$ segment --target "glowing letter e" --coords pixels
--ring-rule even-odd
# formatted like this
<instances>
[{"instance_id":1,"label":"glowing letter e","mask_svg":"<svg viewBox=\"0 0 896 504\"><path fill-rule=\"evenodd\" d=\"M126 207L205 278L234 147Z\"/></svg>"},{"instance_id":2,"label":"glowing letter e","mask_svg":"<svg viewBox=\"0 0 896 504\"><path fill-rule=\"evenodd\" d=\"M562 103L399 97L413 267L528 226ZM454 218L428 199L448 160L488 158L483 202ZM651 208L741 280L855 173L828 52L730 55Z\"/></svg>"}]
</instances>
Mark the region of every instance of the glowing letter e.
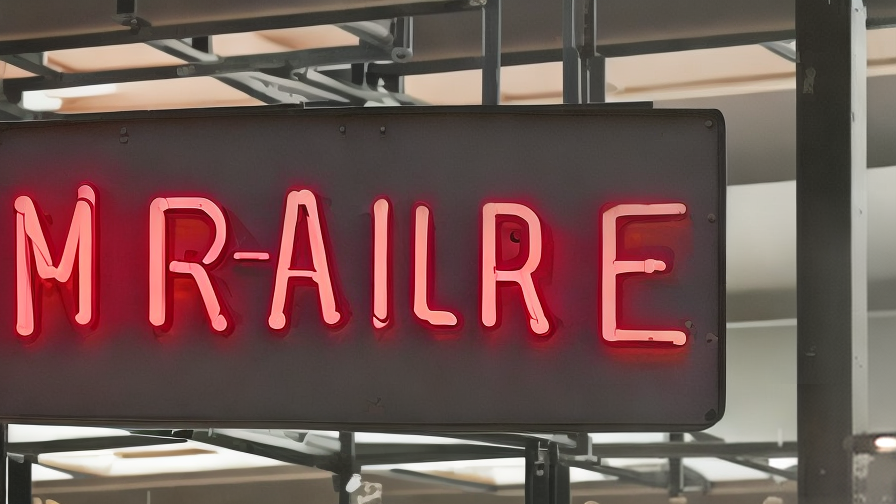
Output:
<instances>
[{"instance_id":1,"label":"glowing letter e","mask_svg":"<svg viewBox=\"0 0 896 504\"><path fill-rule=\"evenodd\" d=\"M279 330L286 327L288 320L285 310L289 280L296 277L309 279L317 284L323 319L328 326L338 326L344 317L337 309L334 288L328 262L323 227L315 195L307 190L289 192L287 199L271 311L269 318L269 325L272 329ZM304 216L307 227L313 270L292 269L297 227L300 215ZM304 212L300 212L300 207L304 207Z\"/></svg>"},{"instance_id":2,"label":"glowing letter e","mask_svg":"<svg viewBox=\"0 0 896 504\"><path fill-rule=\"evenodd\" d=\"M653 259L629 261L617 259L617 219L624 217L645 217L668 216L678 217L686 213L686 205L678 203L670 204L622 204L609 208L602 213L601 288L601 335L606 341L639 342L670 342L678 346L686 344L687 338L684 332L671 330L647 330L619 329L617 319L617 276L621 274L634 273L652 273L665 270L668 266L662 261Z\"/></svg>"},{"instance_id":3,"label":"glowing letter e","mask_svg":"<svg viewBox=\"0 0 896 504\"><path fill-rule=\"evenodd\" d=\"M528 312L530 327L535 334L540 336L550 334L551 325L540 300L532 276L541 261L543 250L543 241L540 221L534 211L524 205L513 203L488 203L483 206L483 216L481 317L484 327L494 327L497 323L497 282L514 282L520 286ZM501 270L497 268L497 215L503 215L522 219L528 227L528 253L525 264L517 270Z\"/></svg>"},{"instance_id":4,"label":"glowing letter e","mask_svg":"<svg viewBox=\"0 0 896 504\"><path fill-rule=\"evenodd\" d=\"M36 329L34 307L33 279L32 275L35 269L40 278L65 283L71 279L76 254L78 258L77 311L74 318L76 323L82 326L89 326L94 320L96 312L95 264L96 216L96 193L89 185L82 185L78 190L78 197L69 231L58 266L54 264L36 205L28 196L20 196L15 200L16 220L17 321L16 326L17 333L22 336L32 336Z\"/></svg>"},{"instance_id":5,"label":"glowing letter e","mask_svg":"<svg viewBox=\"0 0 896 504\"><path fill-rule=\"evenodd\" d=\"M227 225L223 210L211 200L198 197L173 197L171 198L157 198L151 203L150 212L149 309L149 318L152 325L159 327L166 325L169 308L167 286L168 272L191 275L195 279L212 326L217 332L226 332L228 323L206 269L219 260L226 241L227 233ZM202 259L201 263L175 260L168 261L167 227L165 213L171 211L201 212L210 217L214 225L214 237L211 247Z\"/></svg>"}]
</instances>

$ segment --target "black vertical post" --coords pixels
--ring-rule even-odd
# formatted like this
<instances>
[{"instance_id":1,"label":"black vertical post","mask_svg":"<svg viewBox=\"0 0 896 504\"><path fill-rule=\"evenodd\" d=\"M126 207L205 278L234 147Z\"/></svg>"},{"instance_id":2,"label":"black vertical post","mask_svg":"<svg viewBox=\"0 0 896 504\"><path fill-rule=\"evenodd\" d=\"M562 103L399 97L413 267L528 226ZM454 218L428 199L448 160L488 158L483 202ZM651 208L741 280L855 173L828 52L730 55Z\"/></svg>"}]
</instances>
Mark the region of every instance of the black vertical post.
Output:
<instances>
[{"instance_id":1,"label":"black vertical post","mask_svg":"<svg viewBox=\"0 0 896 504\"><path fill-rule=\"evenodd\" d=\"M683 494L684 484L684 471L682 458L678 457L669 457L669 484L668 493L669 497L678 497ZM684 442L684 433L669 433L669 442Z\"/></svg>"},{"instance_id":2,"label":"black vertical post","mask_svg":"<svg viewBox=\"0 0 896 504\"><path fill-rule=\"evenodd\" d=\"M584 34L585 38L585 47L587 51L587 88L582 91L585 96L584 103L602 103L606 101L605 91L606 87L606 58L597 52L596 48L598 31L597 18L598 0L589 0L584 20L585 24Z\"/></svg>"},{"instance_id":3,"label":"black vertical post","mask_svg":"<svg viewBox=\"0 0 896 504\"><path fill-rule=\"evenodd\" d=\"M213 53L212 36L202 36L200 37L193 37L190 41L190 45L195 49L203 52L209 54Z\"/></svg>"},{"instance_id":4,"label":"black vertical post","mask_svg":"<svg viewBox=\"0 0 896 504\"><path fill-rule=\"evenodd\" d=\"M606 64L605 58L596 52L597 30L597 0L577 0L583 2L583 27L582 34L583 40L582 51L580 55L580 87L581 103L603 103L605 99Z\"/></svg>"},{"instance_id":5,"label":"black vertical post","mask_svg":"<svg viewBox=\"0 0 896 504\"><path fill-rule=\"evenodd\" d=\"M568 466L564 465L561 461L558 443L549 443L548 447L549 453L549 504L570 504L571 497L570 486L570 471Z\"/></svg>"},{"instance_id":6,"label":"black vertical post","mask_svg":"<svg viewBox=\"0 0 896 504\"><path fill-rule=\"evenodd\" d=\"M568 104L575 104L582 103L582 95L581 90L582 82L580 54L578 48L584 18L579 7L584 0L563 0L562 9L562 40L563 84L563 103Z\"/></svg>"},{"instance_id":7,"label":"black vertical post","mask_svg":"<svg viewBox=\"0 0 896 504\"><path fill-rule=\"evenodd\" d=\"M0 423L0 428L2 428L2 440L0 440L2 451L0 454L2 457L2 474L0 474L0 502L7 502L7 487L6 483L7 477L7 469L8 461L7 454L8 432L8 425L4 423Z\"/></svg>"},{"instance_id":8,"label":"black vertical post","mask_svg":"<svg viewBox=\"0 0 896 504\"><path fill-rule=\"evenodd\" d=\"M116 13L120 15L132 15L136 13L136 0L116 0Z\"/></svg>"},{"instance_id":9,"label":"black vertical post","mask_svg":"<svg viewBox=\"0 0 896 504\"><path fill-rule=\"evenodd\" d=\"M587 103L604 103L606 100L606 58L600 54L596 54L589 58L587 63L588 67L588 99Z\"/></svg>"},{"instance_id":10,"label":"black vertical post","mask_svg":"<svg viewBox=\"0 0 896 504\"><path fill-rule=\"evenodd\" d=\"M482 105L498 105L500 101L500 85L502 38L502 0L487 0L482 10L482 53L483 57L482 72Z\"/></svg>"},{"instance_id":11,"label":"black vertical post","mask_svg":"<svg viewBox=\"0 0 896 504\"><path fill-rule=\"evenodd\" d=\"M366 80L367 74L367 63L352 63L351 66L351 83L358 85L364 85Z\"/></svg>"},{"instance_id":12,"label":"black vertical post","mask_svg":"<svg viewBox=\"0 0 896 504\"><path fill-rule=\"evenodd\" d=\"M8 504L32 504L32 462L23 456L17 456L16 458L7 462L8 469L7 470L8 487L7 500Z\"/></svg>"},{"instance_id":13,"label":"black vertical post","mask_svg":"<svg viewBox=\"0 0 896 504\"><path fill-rule=\"evenodd\" d=\"M546 446L547 442L539 439L531 439L527 444L525 450L525 504L543 504L547 503L550 497L550 476L548 470L548 456Z\"/></svg>"},{"instance_id":14,"label":"black vertical post","mask_svg":"<svg viewBox=\"0 0 896 504\"><path fill-rule=\"evenodd\" d=\"M796 69L797 133L797 289L799 503L804 504L839 504L864 500L853 492L862 485L855 485L854 456L848 448L850 436L867 428L867 290L866 251L867 234L865 193L866 161L866 87L865 8L862 0L796 0L795 18L798 61Z\"/></svg>"},{"instance_id":15,"label":"black vertical post","mask_svg":"<svg viewBox=\"0 0 896 504\"><path fill-rule=\"evenodd\" d=\"M413 53L413 18L406 16L396 18L392 24L393 44L392 55L393 61L399 62L408 60ZM388 75L382 77L384 81L384 88L388 91L398 93L404 93L404 76L400 75Z\"/></svg>"},{"instance_id":16,"label":"black vertical post","mask_svg":"<svg viewBox=\"0 0 896 504\"><path fill-rule=\"evenodd\" d=\"M346 487L353 475L360 472L356 464L355 436L353 432L340 432L339 436L340 442L340 456L339 472L333 476L338 482L339 504L350 504L350 493Z\"/></svg>"},{"instance_id":17,"label":"black vertical post","mask_svg":"<svg viewBox=\"0 0 896 504\"><path fill-rule=\"evenodd\" d=\"M582 45L579 54L579 61L580 67L579 74L580 78L579 93L579 103L590 103L590 62L591 56L595 53L594 48L594 26L592 17L594 14L593 8L596 0L576 0L582 4L581 9L583 10L581 22L576 24L581 26L581 35ZM576 41L580 40L579 35L576 35Z\"/></svg>"}]
</instances>

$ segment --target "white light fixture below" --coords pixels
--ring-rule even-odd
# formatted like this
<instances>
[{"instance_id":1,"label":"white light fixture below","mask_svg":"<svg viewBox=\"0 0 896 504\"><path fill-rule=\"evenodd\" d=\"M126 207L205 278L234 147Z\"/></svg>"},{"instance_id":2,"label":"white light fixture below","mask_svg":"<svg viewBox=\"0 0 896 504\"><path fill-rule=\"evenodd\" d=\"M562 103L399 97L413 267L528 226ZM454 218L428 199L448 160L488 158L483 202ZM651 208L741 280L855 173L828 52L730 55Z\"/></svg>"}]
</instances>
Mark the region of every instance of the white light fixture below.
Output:
<instances>
[{"instance_id":1,"label":"white light fixture below","mask_svg":"<svg viewBox=\"0 0 896 504\"><path fill-rule=\"evenodd\" d=\"M22 107L29 110L41 112L44 111L55 111L61 109L64 98L78 98L109 95L117 92L117 88L116 84L102 84L98 85L92 85L48 90L44 91L25 91L22 95Z\"/></svg>"},{"instance_id":2,"label":"white light fixture below","mask_svg":"<svg viewBox=\"0 0 896 504\"><path fill-rule=\"evenodd\" d=\"M798 465L798 458L794 457L782 457L778 458L770 458L768 461L769 466L779 469L786 470L790 469Z\"/></svg>"},{"instance_id":3,"label":"white light fixture below","mask_svg":"<svg viewBox=\"0 0 896 504\"><path fill-rule=\"evenodd\" d=\"M9 424L8 429L8 443L34 443L72 439L82 439L125 436L131 435L128 431L119 429L68 426L52 426L17 424Z\"/></svg>"},{"instance_id":4,"label":"white light fixture below","mask_svg":"<svg viewBox=\"0 0 896 504\"><path fill-rule=\"evenodd\" d=\"M875 447L881 452L896 452L896 436L888 435L884 436L880 436L875 439L874 442Z\"/></svg>"},{"instance_id":5,"label":"white light fixture below","mask_svg":"<svg viewBox=\"0 0 896 504\"><path fill-rule=\"evenodd\" d=\"M51 468L103 477L130 476L238 469L246 469L289 465L283 462L259 456L207 445L191 441L176 444L74 452L46 453L39 456L38 463Z\"/></svg>"},{"instance_id":6,"label":"white light fixture below","mask_svg":"<svg viewBox=\"0 0 896 504\"><path fill-rule=\"evenodd\" d=\"M61 108L62 104L62 99L48 97L43 91L24 91L22 97L21 106L25 109L37 112L55 111Z\"/></svg>"},{"instance_id":7,"label":"white light fixture below","mask_svg":"<svg viewBox=\"0 0 896 504\"><path fill-rule=\"evenodd\" d=\"M74 479L74 477L70 474L37 464L34 464L31 469L32 472L31 477L31 482L44 481L53 481Z\"/></svg>"},{"instance_id":8,"label":"white light fixture below","mask_svg":"<svg viewBox=\"0 0 896 504\"><path fill-rule=\"evenodd\" d=\"M43 92L46 96L54 98L75 98L107 95L114 94L117 90L117 84L101 84L97 85L92 85L55 89L47 90Z\"/></svg>"}]
</instances>

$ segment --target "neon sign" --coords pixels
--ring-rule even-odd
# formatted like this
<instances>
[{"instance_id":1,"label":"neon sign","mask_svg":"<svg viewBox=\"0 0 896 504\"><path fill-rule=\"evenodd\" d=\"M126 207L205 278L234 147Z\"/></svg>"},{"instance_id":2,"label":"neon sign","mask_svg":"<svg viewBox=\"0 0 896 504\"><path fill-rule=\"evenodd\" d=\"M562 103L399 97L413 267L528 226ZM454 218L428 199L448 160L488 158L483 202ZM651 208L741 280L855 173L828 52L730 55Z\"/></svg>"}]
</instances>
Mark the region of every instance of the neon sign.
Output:
<instances>
[{"instance_id":1,"label":"neon sign","mask_svg":"<svg viewBox=\"0 0 896 504\"><path fill-rule=\"evenodd\" d=\"M166 285L171 274L191 276L198 288L212 329L223 334L231 327L211 275L223 257L228 235L225 210L213 200L200 197L160 197L149 204L149 322L156 327L166 327L170 322L171 303ZM73 320L84 327L94 320L95 291L96 191L89 185L80 186L72 223L59 266L55 266L34 202L28 196L17 197L17 332L22 336L32 336L39 315L34 308L33 272L43 279L71 284L75 252L78 256L78 310ZM542 235L542 222L531 208L518 203L490 202L482 206L481 321L486 328L496 327L501 317L497 294L499 282L513 283L520 287L532 334L546 336L554 329L533 275L538 271L546 245ZM319 210L318 197L306 188L288 193L273 289L273 297L268 324L272 330L283 330L288 322L287 299L292 279L309 279L318 292L323 321L333 328L348 318L338 309L324 217ZM618 259L618 220L625 217L659 216L684 218L687 208L683 203L616 205L601 212L602 242L600 261L601 337L608 342L669 342L679 347L688 341L684 331L658 331L618 328L616 315L618 296L616 277L623 274L664 272L672 266L656 258L636 261ZM432 216L427 204L414 204L412 308L415 318L437 329L459 329L461 317L451 311L430 309L434 281L431 257L434 249ZM387 199L381 198L373 203L374 227L373 326L380 330L389 324L390 289L389 266L389 219L391 210ZM169 259L167 213L199 212L210 218L213 240L200 262ZM511 240L524 243L523 264L509 270L498 266L501 244L499 224L516 218L524 223L522 237ZM307 228L308 249L298 253L311 257L311 269L295 268L297 226ZM268 260L268 252L233 252L234 260Z\"/></svg>"},{"instance_id":2,"label":"neon sign","mask_svg":"<svg viewBox=\"0 0 896 504\"><path fill-rule=\"evenodd\" d=\"M0 288L1 313L0 419L118 420L261 423L401 429L411 425L462 430L498 425L532 429L699 428L717 421L723 409L724 313L724 133L718 113L701 111L585 111L574 114L549 108L492 114L440 110L127 119L0 126L0 202L10 214L0 225ZM13 378L36 368L43 372L24 383ZM128 128L127 145L108 134Z\"/></svg>"}]
</instances>

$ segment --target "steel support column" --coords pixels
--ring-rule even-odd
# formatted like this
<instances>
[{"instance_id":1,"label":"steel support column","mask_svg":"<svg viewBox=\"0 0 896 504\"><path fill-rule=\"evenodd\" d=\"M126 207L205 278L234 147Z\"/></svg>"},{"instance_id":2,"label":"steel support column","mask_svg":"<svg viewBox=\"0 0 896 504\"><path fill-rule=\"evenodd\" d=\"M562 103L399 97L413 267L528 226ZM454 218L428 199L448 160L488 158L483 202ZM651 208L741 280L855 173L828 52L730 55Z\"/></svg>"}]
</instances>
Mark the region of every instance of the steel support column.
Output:
<instances>
[{"instance_id":1,"label":"steel support column","mask_svg":"<svg viewBox=\"0 0 896 504\"><path fill-rule=\"evenodd\" d=\"M339 470L334 476L334 480L338 480L339 504L350 504L351 500L351 492L345 487L354 475L360 473L360 469L357 464L356 457L355 434L352 432L340 432L339 437L340 443L339 464Z\"/></svg>"},{"instance_id":2,"label":"steel support column","mask_svg":"<svg viewBox=\"0 0 896 504\"><path fill-rule=\"evenodd\" d=\"M32 463L30 459L24 456L15 456L13 460L7 461L7 504L32 504Z\"/></svg>"},{"instance_id":3,"label":"steel support column","mask_svg":"<svg viewBox=\"0 0 896 504\"><path fill-rule=\"evenodd\" d=\"M584 17L581 12L581 7L583 0L563 0L562 7L562 51L563 73L562 83L563 87L563 104L577 104L582 103L582 64L579 51Z\"/></svg>"},{"instance_id":4,"label":"steel support column","mask_svg":"<svg viewBox=\"0 0 896 504\"><path fill-rule=\"evenodd\" d=\"M583 50L581 54L581 94L583 103L605 103L606 58L597 52L596 48L597 32L597 0L584 0L583 35Z\"/></svg>"},{"instance_id":5,"label":"steel support column","mask_svg":"<svg viewBox=\"0 0 896 504\"><path fill-rule=\"evenodd\" d=\"M2 429L2 439L0 439L0 457L2 457L2 472L0 472L0 502L7 502L7 487L6 483L8 462L7 457L8 431L8 425L5 423L0 423L0 429Z\"/></svg>"},{"instance_id":6,"label":"steel support column","mask_svg":"<svg viewBox=\"0 0 896 504\"><path fill-rule=\"evenodd\" d=\"M500 85L502 38L502 0L486 0L482 13L482 57L482 105L498 105L500 101Z\"/></svg>"},{"instance_id":7,"label":"steel support column","mask_svg":"<svg viewBox=\"0 0 896 504\"><path fill-rule=\"evenodd\" d=\"M563 101L567 104L600 103L605 101L605 58L596 52L597 0L563 0L562 45L563 79Z\"/></svg>"},{"instance_id":8,"label":"steel support column","mask_svg":"<svg viewBox=\"0 0 896 504\"><path fill-rule=\"evenodd\" d=\"M548 470L548 460L547 441L536 439L532 439L527 444L525 451L525 504L544 504L548 502L550 498L550 476Z\"/></svg>"},{"instance_id":9,"label":"steel support column","mask_svg":"<svg viewBox=\"0 0 896 504\"><path fill-rule=\"evenodd\" d=\"M852 434L867 430L867 377L866 164L866 73L865 8L861 0L796 0L797 77L797 202L798 406L799 494L801 504L839 504L862 501L854 499L855 482L854 457L848 442Z\"/></svg>"},{"instance_id":10,"label":"steel support column","mask_svg":"<svg viewBox=\"0 0 896 504\"><path fill-rule=\"evenodd\" d=\"M669 465L668 478L669 476L668 489L669 497L678 497L682 495L684 491L685 482L683 461L681 457L670 457L668 460ZM684 442L684 433L669 433L669 442Z\"/></svg>"},{"instance_id":11,"label":"steel support column","mask_svg":"<svg viewBox=\"0 0 896 504\"><path fill-rule=\"evenodd\" d=\"M392 60L398 62L403 62L412 58L413 54L413 17L399 17L394 20L392 31L393 39L393 46L391 50ZM405 93L404 76L399 75L395 76L383 76L384 82L384 89L390 92L397 93Z\"/></svg>"},{"instance_id":12,"label":"steel support column","mask_svg":"<svg viewBox=\"0 0 896 504\"><path fill-rule=\"evenodd\" d=\"M570 468L561 462L560 449L558 443L549 443L549 500L548 504L570 504L571 500L570 481Z\"/></svg>"}]
</instances>

